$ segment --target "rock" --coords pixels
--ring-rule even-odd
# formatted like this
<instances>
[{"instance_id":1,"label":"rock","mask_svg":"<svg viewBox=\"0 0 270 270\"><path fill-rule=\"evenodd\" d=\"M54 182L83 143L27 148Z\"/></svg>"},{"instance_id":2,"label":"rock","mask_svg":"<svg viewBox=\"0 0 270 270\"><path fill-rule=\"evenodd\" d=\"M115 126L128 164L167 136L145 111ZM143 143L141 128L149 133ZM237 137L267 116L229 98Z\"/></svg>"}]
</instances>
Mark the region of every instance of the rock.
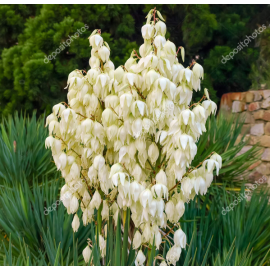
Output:
<instances>
[{"instance_id":1,"label":"rock","mask_svg":"<svg viewBox=\"0 0 270 270\"><path fill-rule=\"evenodd\" d=\"M261 92L264 99L268 99L266 98L270 97L270 90L262 90Z\"/></svg>"},{"instance_id":2,"label":"rock","mask_svg":"<svg viewBox=\"0 0 270 270\"><path fill-rule=\"evenodd\" d=\"M246 111L241 113L240 114L241 119L244 119L245 122L243 123L250 124L254 124L255 122L254 116L250 113L250 112Z\"/></svg>"},{"instance_id":3,"label":"rock","mask_svg":"<svg viewBox=\"0 0 270 270\"><path fill-rule=\"evenodd\" d=\"M260 144L260 146L267 147L269 147L270 149L270 137L269 135L265 135L259 138ZM270 168L270 163L269 166Z\"/></svg>"},{"instance_id":4,"label":"rock","mask_svg":"<svg viewBox=\"0 0 270 270\"><path fill-rule=\"evenodd\" d=\"M249 141L248 142L249 145L253 145L257 144L260 140L261 137L255 136L248 134L247 136L246 134L245 141Z\"/></svg>"},{"instance_id":5,"label":"rock","mask_svg":"<svg viewBox=\"0 0 270 270\"><path fill-rule=\"evenodd\" d=\"M263 153L262 156L262 161L270 161L270 148L266 148Z\"/></svg>"},{"instance_id":6,"label":"rock","mask_svg":"<svg viewBox=\"0 0 270 270\"><path fill-rule=\"evenodd\" d=\"M263 162L263 163L259 165L256 169L256 171L264 175L266 175L270 174L270 164L267 162Z\"/></svg>"},{"instance_id":7,"label":"rock","mask_svg":"<svg viewBox=\"0 0 270 270\"><path fill-rule=\"evenodd\" d=\"M270 186L270 176L265 176L268 178L267 182L269 188Z\"/></svg>"},{"instance_id":8,"label":"rock","mask_svg":"<svg viewBox=\"0 0 270 270\"><path fill-rule=\"evenodd\" d=\"M262 119L266 121L270 122L270 110L266 110L265 112L264 110L264 114Z\"/></svg>"},{"instance_id":9,"label":"rock","mask_svg":"<svg viewBox=\"0 0 270 270\"><path fill-rule=\"evenodd\" d=\"M247 103L250 103L254 101L254 94L251 92L247 92L246 95L245 99Z\"/></svg>"},{"instance_id":10,"label":"rock","mask_svg":"<svg viewBox=\"0 0 270 270\"><path fill-rule=\"evenodd\" d=\"M256 162L250 166L249 166L248 170L252 170L260 165L262 162L263 161L259 160Z\"/></svg>"},{"instance_id":11,"label":"rock","mask_svg":"<svg viewBox=\"0 0 270 270\"><path fill-rule=\"evenodd\" d=\"M246 104L244 102L238 101L233 101L232 106L232 112L234 113L241 112L245 110L246 110Z\"/></svg>"},{"instance_id":12,"label":"rock","mask_svg":"<svg viewBox=\"0 0 270 270\"><path fill-rule=\"evenodd\" d=\"M254 101L258 101L262 100L262 91L258 90L256 91L249 91L252 92L254 95L253 101L254 99Z\"/></svg>"},{"instance_id":13,"label":"rock","mask_svg":"<svg viewBox=\"0 0 270 270\"><path fill-rule=\"evenodd\" d=\"M252 172L249 176L249 180L253 181L253 182L257 181L263 177L264 176L260 173L256 171Z\"/></svg>"},{"instance_id":14,"label":"rock","mask_svg":"<svg viewBox=\"0 0 270 270\"><path fill-rule=\"evenodd\" d=\"M264 133L264 123L259 123L254 125L253 125L250 130L250 134L253 135L258 136L262 136Z\"/></svg>"},{"instance_id":15,"label":"rock","mask_svg":"<svg viewBox=\"0 0 270 270\"><path fill-rule=\"evenodd\" d=\"M241 131L242 136L243 134L247 134L250 133L251 125L249 124L244 124Z\"/></svg>"},{"instance_id":16,"label":"rock","mask_svg":"<svg viewBox=\"0 0 270 270\"><path fill-rule=\"evenodd\" d=\"M236 145L240 143L243 137L243 135L238 135L237 139L236 140L234 145ZM245 138L246 140L246 137Z\"/></svg>"},{"instance_id":17,"label":"rock","mask_svg":"<svg viewBox=\"0 0 270 270\"><path fill-rule=\"evenodd\" d=\"M239 152L239 154L238 152L236 156L239 156L245 153L253 147L251 146L244 146Z\"/></svg>"},{"instance_id":18,"label":"rock","mask_svg":"<svg viewBox=\"0 0 270 270\"><path fill-rule=\"evenodd\" d=\"M260 109L261 105L261 102L253 102L248 105L248 110L251 111L255 111L259 109Z\"/></svg>"},{"instance_id":19,"label":"rock","mask_svg":"<svg viewBox=\"0 0 270 270\"><path fill-rule=\"evenodd\" d=\"M270 122L268 123L266 123L265 126L265 133L266 135L270 135Z\"/></svg>"},{"instance_id":20,"label":"rock","mask_svg":"<svg viewBox=\"0 0 270 270\"><path fill-rule=\"evenodd\" d=\"M262 108L267 109L265 108L270 108L270 97L269 97L263 101L261 105Z\"/></svg>"},{"instance_id":21,"label":"rock","mask_svg":"<svg viewBox=\"0 0 270 270\"><path fill-rule=\"evenodd\" d=\"M264 110L259 110L255 112L254 112L253 116L255 120L259 119L263 119L264 114Z\"/></svg>"},{"instance_id":22,"label":"rock","mask_svg":"<svg viewBox=\"0 0 270 270\"><path fill-rule=\"evenodd\" d=\"M247 92L240 92L236 93L229 93L223 94L221 100L220 105L220 109L222 110L231 112L232 107L232 103L234 100L238 100L239 101L244 100L246 93Z\"/></svg>"}]
</instances>

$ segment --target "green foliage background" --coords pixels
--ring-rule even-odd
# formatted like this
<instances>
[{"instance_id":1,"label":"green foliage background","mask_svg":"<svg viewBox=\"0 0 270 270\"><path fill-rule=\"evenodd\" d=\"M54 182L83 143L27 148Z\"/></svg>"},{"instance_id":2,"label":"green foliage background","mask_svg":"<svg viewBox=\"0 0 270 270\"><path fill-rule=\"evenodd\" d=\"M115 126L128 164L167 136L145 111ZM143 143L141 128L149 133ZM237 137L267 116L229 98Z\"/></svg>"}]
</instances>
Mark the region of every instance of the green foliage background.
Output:
<instances>
[{"instance_id":1,"label":"green foliage background","mask_svg":"<svg viewBox=\"0 0 270 270\"><path fill-rule=\"evenodd\" d=\"M51 111L52 105L66 99L67 92L65 88L68 74L75 69L89 69L89 63L90 51L88 37L94 29L101 29L103 37L109 44L111 48L111 58L117 67L125 62L133 49L137 49L143 41L141 34L141 27L145 22L146 13L155 5L43 5L0 5L0 115L7 115L17 110L22 110L31 113L33 109L37 109L38 114ZM250 35L264 23L268 27L270 20L270 5L169 5L156 5L166 20L168 30L166 37L171 39L177 46L184 46L186 51L185 65L189 64L193 58L204 66L206 74L202 87L207 87L210 91L211 97L216 103L223 93L234 91L246 91L251 87L252 81L256 80L255 87L259 87L261 83L269 80L270 72L264 72L258 71L258 67L269 69L269 60L264 58L270 52L261 51L257 41L252 42L225 64L221 63L222 55L226 55L236 48L239 42L244 40L246 35ZM66 40L85 24L90 27L46 65L43 56L52 54ZM270 44L270 31L265 31L263 44Z\"/></svg>"}]
</instances>

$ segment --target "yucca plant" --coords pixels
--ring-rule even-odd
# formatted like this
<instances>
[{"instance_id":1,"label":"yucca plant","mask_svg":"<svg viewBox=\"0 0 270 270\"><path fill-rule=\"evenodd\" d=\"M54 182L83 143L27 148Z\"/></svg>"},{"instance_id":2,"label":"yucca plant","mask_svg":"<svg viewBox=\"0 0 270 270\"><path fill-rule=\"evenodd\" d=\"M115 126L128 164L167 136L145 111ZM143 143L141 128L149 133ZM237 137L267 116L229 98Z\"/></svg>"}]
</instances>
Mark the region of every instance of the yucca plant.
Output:
<instances>
[{"instance_id":1,"label":"yucca plant","mask_svg":"<svg viewBox=\"0 0 270 270\"><path fill-rule=\"evenodd\" d=\"M33 178L38 179L56 172L56 169L50 156L50 152L44 147L44 140L48 135L48 131L44 129L45 121L44 116L37 118L35 113L30 117L22 113L15 112L14 116L8 116L7 118L3 118L1 125L0 138L0 184L3 184L3 180L10 184L19 181L23 181L25 178L31 182Z\"/></svg>"},{"instance_id":2,"label":"yucca plant","mask_svg":"<svg viewBox=\"0 0 270 270\"><path fill-rule=\"evenodd\" d=\"M185 211L184 203L194 198L197 193L205 194L213 179L213 170L219 171L222 166L222 159L214 150L194 166L190 166L197 152L197 142L202 133L206 131L206 121L209 116L215 114L217 106L211 99L206 87L199 102L191 102L194 91L200 91L204 72L202 66L194 60L187 68L180 64L179 51L183 62L185 55L184 48L166 39L166 25L160 12L155 8L148 12L146 24L142 26L142 36L145 42L140 46L139 54L133 50L125 65L116 68L110 58L110 49L108 43L103 40L100 29L94 30L88 39L92 48L89 62L90 68L87 72L76 69L69 74L67 82L68 96L68 103L62 102L53 106L52 113L46 118L46 125L49 129L49 135L45 140L46 147L50 148L55 164L65 180L65 184L61 190L61 197L68 213L74 215L72 224L73 230L77 231L80 225L80 220L77 212L79 208L83 213L82 220L84 225L91 223L94 217L93 213L97 211L96 223L100 228L96 241L102 242L101 256L105 257L106 239L104 225L109 226L109 214L113 214L114 223L118 223L119 216L124 227L126 214L131 211L130 218L135 229L135 234L131 236L136 252L135 265L151 264L152 256L147 259L140 247L144 245L159 248L168 231L167 224L177 224L178 228L174 235L174 243L166 253L167 264L175 264L179 257L182 249L186 247L186 237L180 226L179 219ZM91 250L87 242L83 255L87 263ZM82 183L80 188L75 189L74 184Z\"/></svg>"}]
</instances>

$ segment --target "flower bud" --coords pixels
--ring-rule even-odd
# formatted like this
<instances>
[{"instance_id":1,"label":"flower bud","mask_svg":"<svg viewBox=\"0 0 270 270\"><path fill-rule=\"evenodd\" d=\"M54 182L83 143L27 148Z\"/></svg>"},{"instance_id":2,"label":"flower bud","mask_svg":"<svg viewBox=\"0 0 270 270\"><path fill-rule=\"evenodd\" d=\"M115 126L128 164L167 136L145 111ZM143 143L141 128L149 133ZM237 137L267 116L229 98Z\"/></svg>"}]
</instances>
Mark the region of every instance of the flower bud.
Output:
<instances>
[{"instance_id":1,"label":"flower bud","mask_svg":"<svg viewBox=\"0 0 270 270\"><path fill-rule=\"evenodd\" d=\"M174 204L171 200L167 202L165 206L165 211L168 219L172 222L173 222L174 218L175 205Z\"/></svg>"},{"instance_id":2,"label":"flower bud","mask_svg":"<svg viewBox=\"0 0 270 270\"><path fill-rule=\"evenodd\" d=\"M181 248L175 245L172 247L171 247L167 253L166 258L167 262L170 264L176 265L176 263L179 259L181 254Z\"/></svg>"},{"instance_id":3,"label":"flower bud","mask_svg":"<svg viewBox=\"0 0 270 270\"><path fill-rule=\"evenodd\" d=\"M165 38L163 36L159 35L155 37L154 41L154 45L158 48L163 48L166 42Z\"/></svg>"},{"instance_id":4,"label":"flower bud","mask_svg":"<svg viewBox=\"0 0 270 270\"><path fill-rule=\"evenodd\" d=\"M104 199L103 203L103 207L101 212L102 220L108 220L109 218L109 209L108 204Z\"/></svg>"},{"instance_id":5,"label":"flower bud","mask_svg":"<svg viewBox=\"0 0 270 270\"><path fill-rule=\"evenodd\" d=\"M122 67L120 65L114 72L115 79L119 82L122 82L123 77L125 73Z\"/></svg>"},{"instance_id":6,"label":"flower bud","mask_svg":"<svg viewBox=\"0 0 270 270\"><path fill-rule=\"evenodd\" d=\"M104 62L108 61L110 55L110 51L109 50L106 46L102 46L98 51L98 53L102 61Z\"/></svg>"},{"instance_id":7,"label":"flower bud","mask_svg":"<svg viewBox=\"0 0 270 270\"><path fill-rule=\"evenodd\" d=\"M137 255L136 259L135 260L135 265L138 266L142 266L146 259L146 258L143 252L140 250Z\"/></svg>"},{"instance_id":8,"label":"flower bud","mask_svg":"<svg viewBox=\"0 0 270 270\"><path fill-rule=\"evenodd\" d=\"M87 245L85 249L84 249L82 253L86 264L87 263L88 263L90 259L92 251L88 245Z\"/></svg>"},{"instance_id":9,"label":"flower bud","mask_svg":"<svg viewBox=\"0 0 270 270\"><path fill-rule=\"evenodd\" d=\"M153 198L152 192L148 189L145 189L145 190L141 192L140 197L140 201L143 207L146 208L148 202L148 204L150 204Z\"/></svg>"},{"instance_id":10,"label":"flower bud","mask_svg":"<svg viewBox=\"0 0 270 270\"><path fill-rule=\"evenodd\" d=\"M167 40L164 46L164 51L165 49L166 54L170 55L174 55L175 57L176 53L176 47L174 43L169 41L170 40Z\"/></svg>"},{"instance_id":11,"label":"flower bud","mask_svg":"<svg viewBox=\"0 0 270 270\"><path fill-rule=\"evenodd\" d=\"M78 199L74 196L73 196L70 202L70 210L73 215L78 209L79 205Z\"/></svg>"},{"instance_id":12,"label":"flower bud","mask_svg":"<svg viewBox=\"0 0 270 270\"><path fill-rule=\"evenodd\" d=\"M179 228L176 232L175 230L174 237L174 241L175 245L179 247L184 248L186 247L186 236L184 232L180 229Z\"/></svg>"},{"instance_id":13,"label":"flower bud","mask_svg":"<svg viewBox=\"0 0 270 270\"><path fill-rule=\"evenodd\" d=\"M166 32L166 24L164 22L160 21L159 21L155 24L156 34L159 35L165 36Z\"/></svg>"},{"instance_id":14,"label":"flower bud","mask_svg":"<svg viewBox=\"0 0 270 270\"><path fill-rule=\"evenodd\" d=\"M133 247L134 249L138 249L141 245L141 235L139 231L140 230L137 230L134 236L133 241Z\"/></svg>"},{"instance_id":15,"label":"flower bud","mask_svg":"<svg viewBox=\"0 0 270 270\"><path fill-rule=\"evenodd\" d=\"M90 40L90 45L94 48L101 47L101 46L103 43L103 39L99 34L95 34L97 35L92 35L94 36L90 37L89 42Z\"/></svg>"},{"instance_id":16,"label":"flower bud","mask_svg":"<svg viewBox=\"0 0 270 270\"><path fill-rule=\"evenodd\" d=\"M91 207L96 207L94 208L98 209L101 203L101 197L98 191L96 190L91 201L91 204L90 202Z\"/></svg>"},{"instance_id":17,"label":"flower bud","mask_svg":"<svg viewBox=\"0 0 270 270\"><path fill-rule=\"evenodd\" d=\"M145 24L142 28L141 30L143 38L145 39L149 39L153 37L154 33L154 27L149 24Z\"/></svg>"},{"instance_id":18,"label":"flower bud","mask_svg":"<svg viewBox=\"0 0 270 270\"><path fill-rule=\"evenodd\" d=\"M80 222L78 217L77 214L75 214L72 222L72 227L74 232L77 232L80 225Z\"/></svg>"},{"instance_id":19,"label":"flower bud","mask_svg":"<svg viewBox=\"0 0 270 270\"><path fill-rule=\"evenodd\" d=\"M161 169L157 175L156 176L156 182L159 183L163 184L163 185L167 186L167 178L165 172Z\"/></svg>"}]
</instances>

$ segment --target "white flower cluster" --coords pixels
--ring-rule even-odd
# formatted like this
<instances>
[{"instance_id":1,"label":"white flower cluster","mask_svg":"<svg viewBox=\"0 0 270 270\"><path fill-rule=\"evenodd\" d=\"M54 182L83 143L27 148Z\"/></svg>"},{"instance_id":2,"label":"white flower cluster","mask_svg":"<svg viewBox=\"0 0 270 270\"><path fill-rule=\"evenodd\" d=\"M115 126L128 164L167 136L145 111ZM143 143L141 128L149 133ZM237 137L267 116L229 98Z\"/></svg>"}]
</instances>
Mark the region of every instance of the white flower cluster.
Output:
<instances>
[{"instance_id":1,"label":"white flower cluster","mask_svg":"<svg viewBox=\"0 0 270 270\"><path fill-rule=\"evenodd\" d=\"M71 72L68 78L68 105L58 104L53 107L53 113L46 118L50 136L46 140L46 146L51 148L55 163L66 182L61 191L61 196L69 214L74 214L73 229L77 232L80 222L76 213L80 207L83 213L82 219L85 226L92 221L95 209L101 209L102 220L108 220L111 212L116 223L120 211L131 210L131 216L136 228L133 243L135 249L139 249L144 242L152 245L154 238L156 249L160 246L168 222L172 224L178 223L185 210L184 203L194 198L195 194L205 194L213 179L213 170L218 171L222 165L221 157L214 153L194 168L189 167L197 152L196 143L202 133L206 131L205 124L208 116L216 111L216 104L210 100L207 90L200 102L190 105L193 90L199 91L204 68L194 61L187 69L178 61L175 43L165 39L166 26L160 13L152 9L147 16L147 23L141 28L144 41L139 50L140 56L134 51L124 65L116 69L110 59L110 47L103 40L99 30L94 30L89 39L92 48L89 63L91 68L85 76L78 70ZM174 235L175 245L168 251L166 259L168 264L175 264L186 245L186 236L180 228ZM68 198L62 195L71 192L74 185L80 180L84 181L82 186ZM85 260L89 260L91 251L88 245L83 253ZM106 241L99 241L104 243L101 252L103 257L106 252ZM136 264L142 264L142 258L138 257ZM185 49L181 48L182 59ZM155 18L156 13L160 19Z\"/></svg>"}]
</instances>

